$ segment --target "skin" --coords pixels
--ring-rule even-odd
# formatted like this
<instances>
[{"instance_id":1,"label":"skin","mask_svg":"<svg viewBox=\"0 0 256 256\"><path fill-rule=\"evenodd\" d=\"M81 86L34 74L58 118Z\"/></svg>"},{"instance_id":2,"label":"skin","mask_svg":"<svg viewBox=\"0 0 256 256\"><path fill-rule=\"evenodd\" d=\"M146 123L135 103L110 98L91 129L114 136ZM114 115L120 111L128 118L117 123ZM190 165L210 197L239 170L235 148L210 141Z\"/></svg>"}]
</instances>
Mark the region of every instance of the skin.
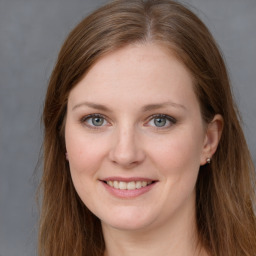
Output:
<instances>
[{"instance_id":1,"label":"skin","mask_svg":"<svg viewBox=\"0 0 256 256\"><path fill-rule=\"evenodd\" d=\"M186 67L164 48L158 45L148 43L128 46L102 57L90 70L86 75L72 90L69 95L65 131L66 146L72 179L77 192L87 207L101 220L106 247L106 255L112 256L119 255L156 255L160 253L164 255L206 255L203 249L198 250L197 241L195 210L195 186L200 165L206 164L206 159L214 154L217 147L221 132L222 120L220 116L216 115L210 124L205 124L202 119L198 100L194 92L192 78ZM121 198L110 193L103 181L110 177L118 177L125 178L138 177L155 181L148 191L138 196L125 198ZM88 115L100 114L105 118L96 119ZM94 125L98 120L99 126ZM161 114L166 116L155 116Z\"/></svg>"}]
</instances>

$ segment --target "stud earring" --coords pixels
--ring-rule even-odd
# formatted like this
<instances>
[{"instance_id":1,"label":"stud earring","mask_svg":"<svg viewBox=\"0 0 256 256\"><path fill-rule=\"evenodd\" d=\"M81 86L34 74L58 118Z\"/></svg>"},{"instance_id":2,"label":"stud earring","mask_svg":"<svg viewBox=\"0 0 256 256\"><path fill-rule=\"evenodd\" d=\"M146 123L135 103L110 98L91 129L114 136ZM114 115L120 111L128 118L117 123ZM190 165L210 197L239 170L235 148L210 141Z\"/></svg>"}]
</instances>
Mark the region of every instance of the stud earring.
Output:
<instances>
[{"instance_id":1,"label":"stud earring","mask_svg":"<svg viewBox=\"0 0 256 256\"><path fill-rule=\"evenodd\" d=\"M211 158L207 158L206 161L209 165L211 162Z\"/></svg>"},{"instance_id":2,"label":"stud earring","mask_svg":"<svg viewBox=\"0 0 256 256\"><path fill-rule=\"evenodd\" d=\"M65 155L67 162L69 160L68 157L68 153L66 151Z\"/></svg>"}]
</instances>

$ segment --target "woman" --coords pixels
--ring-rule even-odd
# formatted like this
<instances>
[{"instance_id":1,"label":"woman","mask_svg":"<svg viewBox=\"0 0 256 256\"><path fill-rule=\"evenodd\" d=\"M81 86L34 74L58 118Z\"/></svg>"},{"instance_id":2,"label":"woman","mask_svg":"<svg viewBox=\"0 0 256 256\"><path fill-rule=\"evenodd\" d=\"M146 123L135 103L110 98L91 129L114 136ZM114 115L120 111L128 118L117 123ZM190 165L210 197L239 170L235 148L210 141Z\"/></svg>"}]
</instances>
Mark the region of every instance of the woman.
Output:
<instances>
[{"instance_id":1,"label":"woman","mask_svg":"<svg viewBox=\"0 0 256 256\"><path fill-rule=\"evenodd\" d=\"M42 181L43 198L39 239L39 255L157 255L209 255L213 256L256 255L255 193L255 174L253 165L239 121L237 111L232 98L227 72L222 58L214 40L204 24L190 11L180 4L169 0L127 1L118 0L102 7L86 18L71 32L61 50L48 87L43 117L45 127L44 150L44 171Z\"/></svg>"}]
</instances>

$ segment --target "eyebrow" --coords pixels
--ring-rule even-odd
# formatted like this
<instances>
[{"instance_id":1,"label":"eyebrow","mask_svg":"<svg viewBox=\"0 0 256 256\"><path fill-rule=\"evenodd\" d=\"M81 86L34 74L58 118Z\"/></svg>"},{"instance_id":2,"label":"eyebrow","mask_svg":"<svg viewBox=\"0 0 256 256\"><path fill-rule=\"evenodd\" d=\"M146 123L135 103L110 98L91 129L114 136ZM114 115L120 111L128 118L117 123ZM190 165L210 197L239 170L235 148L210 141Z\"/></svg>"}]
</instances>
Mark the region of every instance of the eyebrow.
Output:
<instances>
[{"instance_id":1,"label":"eyebrow","mask_svg":"<svg viewBox=\"0 0 256 256\"><path fill-rule=\"evenodd\" d=\"M185 106L171 101L168 101L163 103L157 104L151 104L145 105L142 109L142 111L146 112L148 111L155 110L166 107L171 106L171 107L180 108L186 110L186 107Z\"/></svg>"},{"instance_id":2,"label":"eyebrow","mask_svg":"<svg viewBox=\"0 0 256 256\"><path fill-rule=\"evenodd\" d=\"M142 107L142 111L145 112L146 112L159 109L170 106L172 107L179 108L186 110L188 109L183 105L170 101L166 101L168 102L165 102L157 104L149 104ZM113 111L104 105L90 102L83 102L76 105L72 108L72 111L80 107L86 106L94 109L108 112L112 112Z\"/></svg>"},{"instance_id":3,"label":"eyebrow","mask_svg":"<svg viewBox=\"0 0 256 256\"><path fill-rule=\"evenodd\" d=\"M80 107L85 106L95 109L108 112L113 112L110 109L103 105L90 102L83 102L81 103L80 103L76 105L72 108L72 111Z\"/></svg>"}]
</instances>

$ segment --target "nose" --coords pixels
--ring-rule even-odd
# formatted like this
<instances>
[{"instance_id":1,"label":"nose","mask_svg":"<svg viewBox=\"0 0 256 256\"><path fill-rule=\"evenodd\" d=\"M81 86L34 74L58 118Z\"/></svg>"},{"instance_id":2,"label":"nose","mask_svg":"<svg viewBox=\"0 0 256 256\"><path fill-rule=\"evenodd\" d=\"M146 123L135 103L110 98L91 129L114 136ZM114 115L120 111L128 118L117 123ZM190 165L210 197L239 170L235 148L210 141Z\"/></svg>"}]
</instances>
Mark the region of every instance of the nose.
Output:
<instances>
[{"instance_id":1,"label":"nose","mask_svg":"<svg viewBox=\"0 0 256 256\"><path fill-rule=\"evenodd\" d=\"M121 167L129 169L143 162L145 158L145 153L143 149L143 144L139 141L135 131L133 128L123 128L125 129L120 129L116 132L115 137L113 141L112 147L109 153L109 158L113 163L121 166Z\"/></svg>"}]
</instances>

